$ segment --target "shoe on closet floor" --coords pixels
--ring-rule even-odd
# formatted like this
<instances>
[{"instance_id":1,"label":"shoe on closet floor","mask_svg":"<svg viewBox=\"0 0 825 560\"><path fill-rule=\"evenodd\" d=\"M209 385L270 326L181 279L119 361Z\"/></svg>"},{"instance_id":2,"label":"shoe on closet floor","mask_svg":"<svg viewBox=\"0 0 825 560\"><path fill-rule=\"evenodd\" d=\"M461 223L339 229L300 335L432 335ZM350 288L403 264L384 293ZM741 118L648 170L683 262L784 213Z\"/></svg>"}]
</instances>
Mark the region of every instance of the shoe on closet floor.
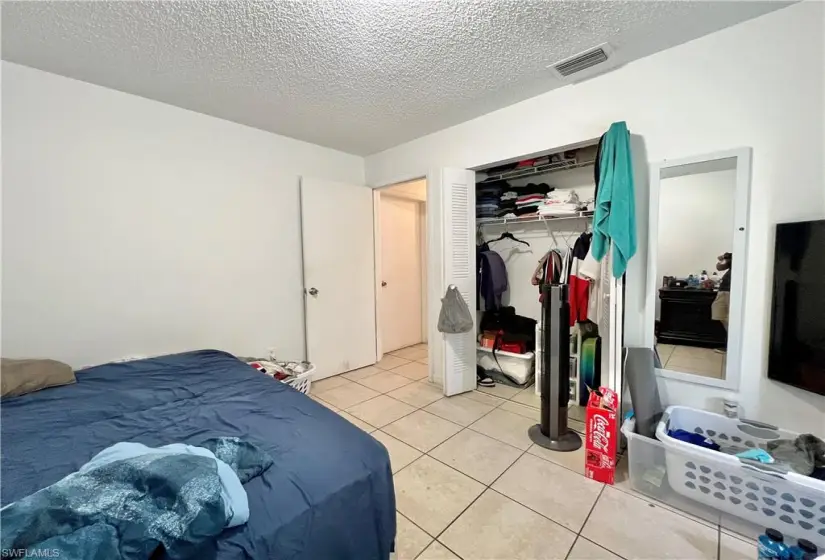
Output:
<instances>
[{"instance_id":1,"label":"shoe on closet floor","mask_svg":"<svg viewBox=\"0 0 825 560\"><path fill-rule=\"evenodd\" d=\"M483 368L477 367L477 385L483 387L495 387L495 381L488 375L484 372Z\"/></svg>"}]
</instances>

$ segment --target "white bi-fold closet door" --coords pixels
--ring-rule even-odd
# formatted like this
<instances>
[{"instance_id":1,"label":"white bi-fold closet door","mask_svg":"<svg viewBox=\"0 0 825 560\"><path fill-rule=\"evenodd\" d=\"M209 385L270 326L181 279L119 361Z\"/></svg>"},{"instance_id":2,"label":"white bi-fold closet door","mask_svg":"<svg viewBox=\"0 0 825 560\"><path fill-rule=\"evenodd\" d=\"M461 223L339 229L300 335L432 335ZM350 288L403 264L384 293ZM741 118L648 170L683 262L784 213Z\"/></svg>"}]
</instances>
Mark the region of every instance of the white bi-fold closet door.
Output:
<instances>
[{"instance_id":1,"label":"white bi-fold closet door","mask_svg":"<svg viewBox=\"0 0 825 560\"><path fill-rule=\"evenodd\" d=\"M474 324L479 324L476 316L475 183L475 172L461 169L442 168L428 174L428 250L429 352L430 380L443 385L445 395L450 396L476 389L476 356L477 334L475 327L471 332L460 334L444 334L437 331L437 320L443 295L451 284L457 286L475 319ZM612 277L612 248L602 262L600 335L602 339L602 372L601 383L621 393L622 386L623 310L624 279Z\"/></svg>"},{"instance_id":2,"label":"white bi-fold closet door","mask_svg":"<svg viewBox=\"0 0 825 560\"><path fill-rule=\"evenodd\" d=\"M474 318L476 313L475 214L475 172L463 169L441 168L429 173L427 178L428 288L428 329L430 380L443 385L444 394L449 396L470 391L476 388L476 319L471 332L459 334L443 334L437 330L437 322L442 300L449 285L456 286L467 304Z\"/></svg>"}]
</instances>

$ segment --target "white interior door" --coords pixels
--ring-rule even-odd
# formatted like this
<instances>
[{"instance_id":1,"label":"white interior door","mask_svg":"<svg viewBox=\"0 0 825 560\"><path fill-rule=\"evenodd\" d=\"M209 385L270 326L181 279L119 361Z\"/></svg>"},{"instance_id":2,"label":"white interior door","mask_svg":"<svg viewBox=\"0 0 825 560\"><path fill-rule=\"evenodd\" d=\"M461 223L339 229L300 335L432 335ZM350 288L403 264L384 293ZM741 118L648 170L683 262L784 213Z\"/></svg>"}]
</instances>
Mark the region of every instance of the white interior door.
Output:
<instances>
[{"instance_id":1,"label":"white interior door","mask_svg":"<svg viewBox=\"0 0 825 560\"><path fill-rule=\"evenodd\" d=\"M375 257L373 217L373 191L366 187L304 177L301 181L301 207L307 359L315 364L317 369L316 378L323 378L376 363L375 278Z\"/></svg>"},{"instance_id":2,"label":"white interior door","mask_svg":"<svg viewBox=\"0 0 825 560\"><path fill-rule=\"evenodd\" d=\"M422 342L422 276L420 203L412 200L382 194L380 198L381 252L380 295L379 299L380 313L381 345L384 353L416 344Z\"/></svg>"},{"instance_id":3,"label":"white interior door","mask_svg":"<svg viewBox=\"0 0 825 560\"><path fill-rule=\"evenodd\" d=\"M427 200L428 256L428 289L429 321L428 330L430 377L432 381L443 383L444 394L449 396L473 390L476 386L476 327L471 332L460 334L444 334L437 331L437 321L442 299L449 285L455 285L461 293L475 320L476 297L475 248L475 173L467 170L444 168L431 172L428 176Z\"/></svg>"}]
</instances>

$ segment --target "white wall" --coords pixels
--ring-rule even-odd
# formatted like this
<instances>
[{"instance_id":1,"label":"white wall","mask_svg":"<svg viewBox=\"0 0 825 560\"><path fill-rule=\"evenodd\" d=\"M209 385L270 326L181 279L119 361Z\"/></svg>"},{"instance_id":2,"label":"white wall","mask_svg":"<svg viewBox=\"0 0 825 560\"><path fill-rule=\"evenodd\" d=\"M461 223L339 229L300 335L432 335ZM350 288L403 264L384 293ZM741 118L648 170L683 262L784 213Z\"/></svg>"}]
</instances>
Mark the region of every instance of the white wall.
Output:
<instances>
[{"instance_id":1,"label":"white wall","mask_svg":"<svg viewBox=\"0 0 825 560\"><path fill-rule=\"evenodd\" d=\"M4 62L2 66L3 156L2 355L57 358L78 366L134 354L152 354L210 347L257 356L273 345L284 357L303 357L304 337L298 193L298 174L363 185L363 159L112 90Z\"/></svg>"},{"instance_id":2,"label":"white wall","mask_svg":"<svg viewBox=\"0 0 825 560\"><path fill-rule=\"evenodd\" d=\"M823 44L825 4L808 0L640 60L593 80L556 90L366 158L368 185L379 186L423 175L428 169L445 166L470 168L598 138L613 121L626 120L631 131L635 160L656 161L746 146L753 147L747 292L745 298L741 400L747 415L781 423L791 429L825 432L825 398L770 381L766 377L772 247L775 222L820 218L825 214L825 167L821 161L825 148L825 82ZM643 345L648 196L646 169L637 175L637 214L639 251L629 265L626 301L626 344ZM662 384L663 394L673 402L711 407L726 392L668 380Z\"/></svg>"},{"instance_id":3,"label":"white wall","mask_svg":"<svg viewBox=\"0 0 825 560\"><path fill-rule=\"evenodd\" d=\"M664 275L685 278L691 274L697 275L705 270L710 274L716 271L715 267L719 254L732 251L734 223L734 199L736 183L736 170L726 170L662 179L659 197L659 238L657 278L660 284Z\"/></svg>"}]
</instances>

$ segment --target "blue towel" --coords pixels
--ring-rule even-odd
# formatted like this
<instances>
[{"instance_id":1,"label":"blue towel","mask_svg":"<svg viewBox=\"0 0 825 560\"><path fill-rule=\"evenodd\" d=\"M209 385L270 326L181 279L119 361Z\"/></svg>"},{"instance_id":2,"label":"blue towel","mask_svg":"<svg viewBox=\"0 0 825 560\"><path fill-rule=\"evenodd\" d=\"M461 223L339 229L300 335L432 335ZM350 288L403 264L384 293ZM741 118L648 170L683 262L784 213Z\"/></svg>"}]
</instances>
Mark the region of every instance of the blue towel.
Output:
<instances>
[{"instance_id":1,"label":"blue towel","mask_svg":"<svg viewBox=\"0 0 825 560\"><path fill-rule=\"evenodd\" d=\"M594 232L592 244L593 257L600 261L605 256L612 240L614 245L613 264L613 277L620 278L626 270L628 262L636 252L636 229L634 183L628 130L625 122L612 123L604 138L600 160L600 176L594 216Z\"/></svg>"}]
</instances>

